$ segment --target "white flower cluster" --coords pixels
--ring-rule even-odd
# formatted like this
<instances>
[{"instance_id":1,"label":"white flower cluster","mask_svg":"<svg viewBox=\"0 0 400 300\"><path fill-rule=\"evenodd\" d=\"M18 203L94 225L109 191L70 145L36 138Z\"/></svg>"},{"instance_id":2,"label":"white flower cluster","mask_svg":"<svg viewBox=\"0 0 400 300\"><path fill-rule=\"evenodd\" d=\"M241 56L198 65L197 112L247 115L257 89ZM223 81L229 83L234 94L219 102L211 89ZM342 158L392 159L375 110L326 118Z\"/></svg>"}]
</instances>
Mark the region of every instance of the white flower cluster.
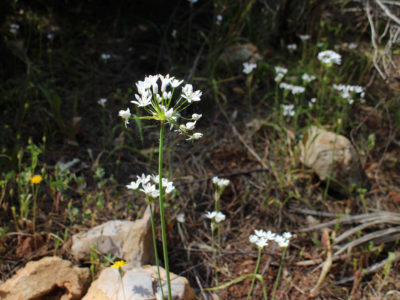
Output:
<instances>
[{"instance_id":1,"label":"white flower cluster","mask_svg":"<svg viewBox=\"0 0 400 300\"><path fill-rule=\"evenodd\" d=\"M295 44L289 44L288 46L287 44L287 49L291 52L295 51L296 49L297 51L297 45Z\"/></svg>"},{"instance_id":2,"label":"white flower cluster","mask_svg":"<svg viewBox=\"0 0 400 300\"><path fill-rule=\"evenodd\" d=\"M180 213L176 216L176 220L180 223L184 223L185 221L185 215L184 213Z\"/></svg>"},{"instance_id":3,"label":"white flower cluster","mask_svg":"<svg viewBox=\"0 0 400 300\"><path fill-rule=\"evenodd\" d=\"M301 86L298 86L290 84L285 82L281 82L279 86L279 87L289 91L294 95L305 92L305 88Z\"/></svg>"},{"instance_id":4,"label":"white flower cluster","mask_svg":"<svg viewBox=\"0 0 400 300\"><path fill-rule=\"evenodd\" d=\"M140 176L137 175L137 180L132 182L128 185L125 186L129 189L135 190L139 189L140 191L153 198L157 198L160 194L160 192L156 185L159 181L159 177L154 175L147 175L143 174ZM162 178L162 187L165 188L165 193L168 194L175 190L175 185L174 187L173 182L169 182L167 178ZM155 183L150 183L153 182Z\"/></svg>"},{"instance_id":5,"label":"white flower cluster","mask_svg":"<svg viewBox=\"0 0 400 300\"><path fill-rule=\"evenodd\" d=\"M275 66L275 70L276 76L274 80L276 81L274 82L280 82L288 71L288 69L283 67L277 66Z\"/></svg>"},{"instance_id":6,"label":"white flower cluster","mask_svg":"<svg viewBox=\"0 0 400 300\"><path fill-rule=\"evenodd\" d=\"M96 102L103 107L105 107L105 106L108 101L108 99L106 98L101 98Z\"/></svg>"},{"instance_id":7,"label":"white flower cluster","mask_svg":"<svg viewBox=\"0 0 400 300\"><path fill-rule=\"evenodd\" d=\"M319 60L324 64L329 67L334 63L338 65L342 64L341 63L341 55L331 50L326 50L319 53L318 54L318 60Z\"/></svg>"},{"instance_id":8,"label":"white flower cluster","mask_svg":"<svg viewBox=\"0 0 400 300\"><path fill-rule=\"evenodd\" d=\"M111 54L106 53L102 53L101 55L101 59L106 61L110 59L111 58Z\"/></svg>"},{"instance_id":9,"label":"white flower cluster","mask_svg":"<svg viewBox=\"0 0 400 300\"><path fill-rule=\"evenodd\" d=\"M191 118L184 118L184 119L193 121L180 126L177 121L180 116L180 112L188 107L193 102L197 102L201 100L202 93L200 90L194 91L192 84L187 84L182 87L181 94L178 100L172 105L172 98L176 88L182 84L184 80L179 80L169 76L169 75L164 76L159 74L160 75L150 75L145 77L144 81L138 81L136 84L138 94L135 94L136 101L130 101L139 107L143 107L150 115L154 119L167 122L171 124L171 128L176 127L179 133L189 136L188 140L194 139L198 139L202 137L202 133L195 133L191 134L188 132L195 128L196 121L197 121L203 116L200 114L193 114ZM118 115L125 120L125 127L129 122L131 115L129 108L126 110L121 110Z\"/></svg>"},{"instance_id":10,"label":"white flower cluster","mask_svg":"<svg viewBox=\"0 0 400 300\"><path fill-rule=\"evenodd\" d=\"M361 102L362 103L366 102L365 101L364 96L365 98L365 92L363 88L364 87L358 86L347 85L339 84L335 84L334 83L333 88L341 92L341 97L347 100L350 105L354 103L354 100L352 99L352 95L356 94L360 94Z\"/></svg>"},{"instance_id":11,"label":"white flower cluster","mask_svg":"<svg viewBox=\"0 0 400 300\"><path fill-rule=\"evenodd\" d=\"M308 104L308 105L310 108L316 103L317 99L315 98L311 98Z\"/></svg>"},{"instance_id":12,"label":"white flower cluster","mask_svg":"<svg viewBox=\"0 0 400 300\"><path fill-rule=\"evenodd\" d=\"M316 76L307 74L308 73L304 73L301 78L302 78L303 81L307 83L308 83L316 79Z\"/></svg>"},{"instance_id":13,"label":"white flower cluster","mask_svg":"<svg viewBox=\"0 0 400 300\"><path fill-rule=\"evenodd\" d=\"M293 104L289 104L287 105L283 105L283 116L289 116L293 117L295 114L294 106Z\"/></svg>"},{"instance_id":14,"label":"white flower cluster","mask_svg":"<svg viewBox=\"0 0 400 300\"><path fill-rule=\"evenodd\" d=\"M230 180L228 179L219 178L216 176L212 178L212 182L218 186L218 187L223 188L221 187L226 187L230 182Z\"/></svg>"},{"instance_id":15,"label":"white flower cluster","mask_svg":"<svg viewBox=\"0 0 400 300\"><path fill-rule=\"evenodd\" d=\"M310 39L310 35L303 34L305 35L299 35L299 36L302 41L306 41L306 40Z\"/></svg>"},{"instance_id":16,"label":"white flower cluster","mask_svg":"<svg viewBox=\"0 0 400 300\"><path fill-rule=\"evenodd\" d=\"M244 62L243 65L243 73L248 74L250 74L253 70L254 69L257 67L257 64L253 63Z\"/></svg>"},{"instance_id":17,"label":"white flower cluster","mask_svg":"<svg viewBox=\"0 0 400 300\"><path fill-rule=\"evenodd\" d=\"M249 236L249 241L254 244L258 246L256 247L262 248L265 246L267 246L269 241L273 241L277 243L281 248L285 248L288 247L290 238L293 236L290 232L286 232L281 235L278 235L269 231L259 230L255 230L253 234Z\"/></svg>"},{"instance_id":18,"label":"white flower cluster","mask_svg":"<svg viewBox=\"0 0 400 300\"><path fill-rule=\"evenodd\" d=\"M216 223L216 224L221 222L225 220L226 218L225 214L224 214L221 212L214 211L212 212L207 212L204 216L212 221L212 223Z\"/></svg>"},{"instance_id":19,"label":"white flower cluster","mask_svg":"<svg viewBox=\"0 0 400 300\"><path fill-rule=\"evenodd\" d=\"M17 24L12 23L11 25L10 23L9 29L10 33L15 34L17 34L20 27L20 26L21 25Z\"/></svg>"}]
</instances>

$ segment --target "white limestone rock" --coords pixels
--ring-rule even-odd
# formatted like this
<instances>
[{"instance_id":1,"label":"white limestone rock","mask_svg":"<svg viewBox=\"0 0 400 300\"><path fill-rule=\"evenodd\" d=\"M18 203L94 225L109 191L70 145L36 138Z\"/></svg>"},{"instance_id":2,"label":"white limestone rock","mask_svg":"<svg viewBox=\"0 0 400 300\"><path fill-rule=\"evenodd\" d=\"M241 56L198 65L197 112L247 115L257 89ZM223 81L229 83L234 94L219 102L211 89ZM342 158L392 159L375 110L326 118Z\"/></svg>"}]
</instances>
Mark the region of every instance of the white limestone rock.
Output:
<instances>
[{"instance_id":1,"label":"white limestone rock","mask_svg":"<svg viewBox=\"0 0 400 300\"><path fill-rule=\"evenodd\" d=\"M72 253L75 258L81 260L89 259L91 247L95 247L97 251L105 255L110 254L125 260L131 266L140 266L146 264L153 263L154 259L154 253L152 241L150 211L148 207L142 218L133 222L122 220L117 220L109 221L101 225L95 227L87 231L76 234L72 237Z\"/></svg>"}]
</instances>

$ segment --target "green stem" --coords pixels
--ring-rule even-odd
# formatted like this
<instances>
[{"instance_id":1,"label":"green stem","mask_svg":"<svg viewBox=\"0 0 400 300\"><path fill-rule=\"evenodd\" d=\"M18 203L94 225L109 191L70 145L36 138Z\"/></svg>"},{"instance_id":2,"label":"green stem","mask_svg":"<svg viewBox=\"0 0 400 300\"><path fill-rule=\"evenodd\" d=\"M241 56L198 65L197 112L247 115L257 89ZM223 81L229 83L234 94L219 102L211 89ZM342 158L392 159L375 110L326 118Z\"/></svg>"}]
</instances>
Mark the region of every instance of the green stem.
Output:
<instances>
[{"instance_id":1,"label":"green stem","mask_svg":"<svg viewBox=\"0 0 400 300\"><path fill-rule=\"evenodd\" d=\"M217 265L216 252L214 238L215 224L211 223L211 239L212 237L211 245L213 253L213 262L215 270L215 277L216 285L218 285L218 274Z\"/></svg>"},{"instance_id":2,"label":"green stem","mask_svg":"<svg viewBox=\"0 0 400 300\"><path fill-rule=\"evenodd\" d=\"M171 286L169 270L168 254L167 250L166 231L164 211L163 191L162 180L162 173L163 151L163 143L165 127L164 121L161 121L160 131L159 152L158 170L159 172L159 188L160 192L159 195L160 217L161 226L162 240L163 254L167 280L168 294L168 300L172 300L171 291Z\"/></svg>"},{"instance_id":3,"label":"green stem","mask_svg":"<svg viewBox=\"0 0 400 300\"><path fill-rule=\"evenodd\" d=\"M37 201L38 187L36 187L36 184L33 184L33 237L35 249L37 248L36 237L36 224L37 206Z\"/></svg>"},{"instance_id":4,"label":"green stem","mask_svg":"<svg viewBox=\"0 0 400 300\"><path fill-rule=\"evenodd\" d=\"M163 286L160 271L160 267L158 254L156 240L156 235L154 218L152 206L153 206L153 203L150 203L149 206L150 210L150 214L152 227L153 245L155 256L155 262L156 262L158 278L161 290L162 298L163 300L164 298L164 292L162 286Z\"/></svg>"},{"instance_id":5,"label":"green stem","mask_svg":"<svg viewBox=\"0 0 400 300\"><path fill-rule=\"evenodd\" d=\"M261 257L262 247L258 247L258 257L255 270L254 272L254 276L252 280L249 292L247 296L246 300L249 300L253 290L256 278L256 274L257 275L261 260Z\"/></svg>"},{"instance_id":6,"label":"green stem","mask_svg":"<svg viewBox=\"0 0 400 300\"><path fill-rule=\"evenodd\" d=\"M282 271L283 263L285 258L287 247L283 248L283 251L280 264L278 271L278 273L276 277L273 289L272 296L271 300L274 300L275 298L276 290L277 290L280 277L281 271Z\"/></svg>"}]
</instances>

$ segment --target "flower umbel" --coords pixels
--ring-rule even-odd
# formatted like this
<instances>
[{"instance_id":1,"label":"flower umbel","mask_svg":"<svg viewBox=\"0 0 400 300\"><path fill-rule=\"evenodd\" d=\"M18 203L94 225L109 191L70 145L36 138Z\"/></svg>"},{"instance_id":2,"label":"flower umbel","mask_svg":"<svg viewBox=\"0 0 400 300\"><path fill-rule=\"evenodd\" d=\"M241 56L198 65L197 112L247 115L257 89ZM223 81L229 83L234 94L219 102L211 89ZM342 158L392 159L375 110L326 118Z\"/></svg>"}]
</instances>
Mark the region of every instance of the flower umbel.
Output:
<instances>
[{"instance_id":1,"label":"flower umbel","mask_svg":"<svg viewBox=\"0 0 400 300\"><path fill-rule=\"evenodd\" d=\"M243 65L243 73L248 74L250 74L253 70L254 69L257 67L257 64L253 63L244 62Z\"/></svg>"},{"instance_id":2,"label":"flower umbel","mask_svg":"<svg viewBox=\"0 0 400 300\"><path fill-rule=\"evenodd\" d=\"M177 122L181 116L181 112L191 105L192 102L197 102L201 100L202 92L199 90L194 90L192 84L187 84L182 87L180 97L174 102L173 99L176 94L177 90L181 85L184 82L169 75L164 75L159 74L146 76L143 81L138 81L136 84L137 93L134 100L130 102L144 109L147 115L141 117L133 115L133 118L140 119L153 119L169 123L171 128L175 128L178 133L187 135L191 139L198 139L202 137L201 133L188 134L187 130L193 130L197 120L201 119L201 114L194 113L191 118L190 116L182 119L192 121L181 125ZM119 111L119 116L123 118L126 127L132 117L130 109Z\"/></svg>"},{"instance_id":3,"label":"flower umbel","mask_svg":"<svg viewBox=\"0 0 400 300\"><path fill-rule=\"evenodd\" d=\"M318 60L319 60L328 67L330 67L334 64L340 65L341 63L341 55L331 50L326 50L319 53L318 54Z\"/></svg>"}]
</instances>

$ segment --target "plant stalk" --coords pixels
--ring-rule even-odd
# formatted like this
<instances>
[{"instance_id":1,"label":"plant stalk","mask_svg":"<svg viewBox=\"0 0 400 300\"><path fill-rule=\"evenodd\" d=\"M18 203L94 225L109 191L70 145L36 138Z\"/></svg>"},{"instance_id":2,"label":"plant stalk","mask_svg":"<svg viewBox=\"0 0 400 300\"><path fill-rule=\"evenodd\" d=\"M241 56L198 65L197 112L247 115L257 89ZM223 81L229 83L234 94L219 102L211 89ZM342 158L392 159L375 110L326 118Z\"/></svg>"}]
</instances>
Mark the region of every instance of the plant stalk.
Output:
<instances>
[{"instance_id":1,"label":"plant stalk","mask_svg":"<svg viewBox=\"0 0 400 300\"><path fill-rule=\"evenodd\" d=\"M166 231L164 211L163 189L162 182L162 173L163 151L163 143L165 127L164 121L161 121L160 130L159 153L158 169L159 175L159 188L160 192L159 195L160 217L161 226L162 240L163 252L164 262L166 273L168 292L168 300L172 300L171 291L171 286L169 268L166 235ZM161 289L163 288L161 285Z\"/></svg>"},{"instance_id":2,"label":"plant stalk","mask_svg":"<svg viewBox=\"0 0 400 300\"><path fill-rule=\"evenodd\" d=\"M258 273L259 268L261 260L262 248L263 247L258 247L258 257L255 270L254 272L254 276L252 280L248 295L247 296L246 300L249 300L251 296L254 286L256 278L256 276Z\"/></svg>"},{"instance_id":3,"label":"plant stalk","mask_svg":"<svg viewBox=\"0 0 400 300\"><path fill-rule=\"evenodd\" d=\"M286 247L282 249L284 250L283 251L280 264L277 275L275 281L272 294L271 300L273 300L275 299L275 295L277 290L280 277L281 272L282 270L283 264L285 257L287 249L287 247Z\"/></svg>"}]
</instances>

